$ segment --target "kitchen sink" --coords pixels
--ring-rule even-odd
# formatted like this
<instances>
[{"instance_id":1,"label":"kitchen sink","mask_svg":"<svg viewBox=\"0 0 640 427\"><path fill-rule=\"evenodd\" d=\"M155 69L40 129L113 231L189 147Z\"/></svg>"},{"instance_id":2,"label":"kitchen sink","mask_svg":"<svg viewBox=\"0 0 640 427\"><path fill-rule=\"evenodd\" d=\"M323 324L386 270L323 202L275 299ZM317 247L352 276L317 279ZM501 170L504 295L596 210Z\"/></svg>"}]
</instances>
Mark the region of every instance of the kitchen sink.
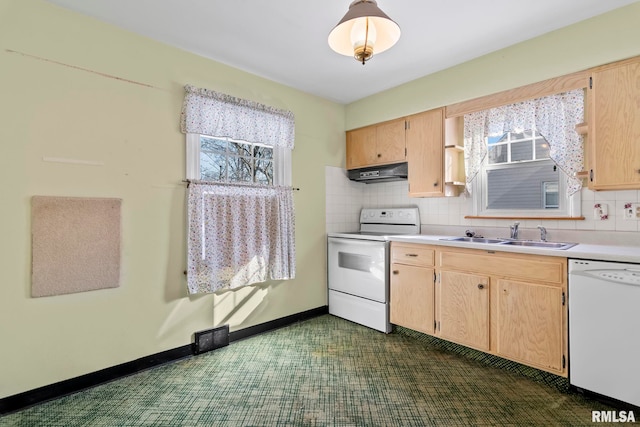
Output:
<instances>
[{"instance_id":1,"label":"kitchen sink","mask_svg":"<svg viewBox=\"0 0 640 427\"><path fill-rule=\"evenodd\" d=\"M481 243L514 246L551 249L562 250L568 249L576 245L576 243L556 242L529 240L517 240L494 238L496 239L480 237L453 237L451 238L443 238L439 240L460 242Z\"/></svg>"},{"instance_id":2,"label":"kitchen sink","mask_svg":"<svg viewBox=\"0 0 640 427\"><path fill-rule=\"evenodd\" d=\"M539 241L521 240L505 240L500 244L515 246L530 247L543 248L554 249L558 249L563 250L568 249L576 245L576 243L556 242Z\"/></svg>"},{"instance_id":3,"label":"kitchen sink","mask_svg":"<svg viewBox=\"0 0 640 427\"><path fill-rule=\"evenodd\" d=\"M498 239L494 239L479 237L456 237L452 238L445 238L440 240L455 241L467 242L482 243L500 243L504 242L504 240Z\"/></svg>"}]
</instances>

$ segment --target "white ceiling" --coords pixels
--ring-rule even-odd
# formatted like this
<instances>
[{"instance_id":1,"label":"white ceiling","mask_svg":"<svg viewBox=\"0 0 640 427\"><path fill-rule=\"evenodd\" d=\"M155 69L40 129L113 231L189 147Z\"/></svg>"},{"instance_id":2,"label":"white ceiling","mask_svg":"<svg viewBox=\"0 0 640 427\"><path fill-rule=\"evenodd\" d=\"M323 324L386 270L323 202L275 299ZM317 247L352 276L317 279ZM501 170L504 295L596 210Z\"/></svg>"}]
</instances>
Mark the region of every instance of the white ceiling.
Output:
<instances>
[{"instance_id":1,"label":"white ceiling","mask_svg":"<svg viewBox=\"0 0 640 427\"><path fill-rule=\"evenodd\" d=\"M327 44L327 35L347 11L351 0L110 0L47 0L53 3L156 40L330 100L345 104L477 57L637 1L627 0L378 0L378 6L401 27L402 35L396 46L374 57L363 66L352 58L334 53Z\"/></svg>"}]
</instances>

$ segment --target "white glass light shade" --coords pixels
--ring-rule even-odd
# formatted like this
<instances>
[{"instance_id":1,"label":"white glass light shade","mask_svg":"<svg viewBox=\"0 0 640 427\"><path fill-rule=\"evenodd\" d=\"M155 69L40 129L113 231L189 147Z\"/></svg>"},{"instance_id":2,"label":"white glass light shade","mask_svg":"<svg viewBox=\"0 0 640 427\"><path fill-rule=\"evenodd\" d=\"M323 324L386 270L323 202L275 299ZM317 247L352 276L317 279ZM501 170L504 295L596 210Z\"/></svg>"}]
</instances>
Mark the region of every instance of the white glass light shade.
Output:
<instances>
[{"instance_id":1,"label":"white glass light shade","mask_svg":"<svg viewBox=\"0 0 640 427\"><path fill-rule=\"evenodd\" d=\"M368 20L368 36L367 47L373 49L371 54L381 53L390 48L400 39L400 27L377 7L376 0L356 0L351 4L347 13L338 24L330 33L328 39L329 46L338 53L347 56L357 56L355 50L364 46L365 34Z\"/></svg>"}]
</instances>

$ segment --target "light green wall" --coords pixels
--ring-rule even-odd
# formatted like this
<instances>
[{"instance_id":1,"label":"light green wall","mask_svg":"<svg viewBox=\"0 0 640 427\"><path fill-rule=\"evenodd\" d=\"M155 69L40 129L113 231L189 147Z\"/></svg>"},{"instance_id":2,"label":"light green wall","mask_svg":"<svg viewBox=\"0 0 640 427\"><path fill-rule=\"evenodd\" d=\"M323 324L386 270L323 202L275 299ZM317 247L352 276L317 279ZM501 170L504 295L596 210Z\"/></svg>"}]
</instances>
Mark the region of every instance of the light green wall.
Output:
<instances>
[{"instance_id":1,"label":"light green wall","mask_svg":"<svg viewBox=\"0 0 640 427\"><path fill-rule=\"evenodd\" d=\"M640 55L640 1L630 5L492 53L349 104L346 111L347 130L467 100L586 69L595 66L634 56Z\"/></svg>"},{"instance_id":2,"label":"light green wall","mask_svg":"<svg viewBox=\"0 0 640 427\"><path fill-rule=\"evenodd\" d=\"M118 29L38 0L0 0L0 198L2 205L0 227L0 394L1 398L191 343L192 332L227 323L235 330L326 305L324 166L340 166L344 160L345 107ZM292 111L296 117L296 146L293 153L293 185L302 188L296 195L297 279L213 295L187 296L185 277L185 184L185 137L178 131L184 84L208 88ZM122 272L120 288L42 298L30 298L30 198L35 195L122 198ZM103 166L45 162L43 156L101 162Z\"/></svg>"}]
</instances>

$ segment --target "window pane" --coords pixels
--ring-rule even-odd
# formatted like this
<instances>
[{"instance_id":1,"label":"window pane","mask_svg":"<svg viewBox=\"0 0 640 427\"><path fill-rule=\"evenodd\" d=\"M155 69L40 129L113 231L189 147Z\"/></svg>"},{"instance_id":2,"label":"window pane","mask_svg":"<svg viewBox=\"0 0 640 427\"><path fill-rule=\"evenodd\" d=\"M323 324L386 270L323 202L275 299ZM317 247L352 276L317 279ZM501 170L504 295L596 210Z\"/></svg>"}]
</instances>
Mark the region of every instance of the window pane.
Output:
<instances>
[{"instance_id":1,"label":"window pane","mask_svg":"<svg viewBox=\"0 0 640 427\"><path fill-rule=\"evenodd\" d=\"M499 145L489 145L488 150L488 160L489 164L507 163L508 159L508 146L503 144Z\"/></svg>"},{"instance_id":2,"label":"window pane","mask_svg":"<svg viewBox=\"0 0 640 427\"><path fill-rule=\"evenodd\" d=\"M545 139L543 138L539 138L535 140L536 152L536 159L540 159L549 158L549 145Z\"/></svg>"},{"instance_id":3,"label":"window pane","mask_svg":"<svg viewBox=\"0 0 640 427\"><path fill-rule=\"evenodd\" d=\"M256 146L255 149L254 155L257 159L261 159L272 160L273 158L273 149L272 147L268 147Z\"/></svg>"},{"instance_id":4,"label":"window pane","mask_svg":"<svg viewBox=\"0 0 640 427\"><path fill-rule=\"evenodd\" d=\"M200 151L200 164L201 180L207 180L224 181L226 173L226 156L221 153Z\"/></svg>"},{"instance_id":5,"label":"window pane","mask_svg":"<svg viewBox=\"0 0 640 427\"><path fill-rule=\"evenodd\" d=\"M256 163L255 172L255 182L263 184L273 184L273 162L266 160L256 160L255 165Z\"/></svg>"},{"instance_id":6,"label":"window pane","mask_svg":"<svg viewBox=\"0 0 640 427\"><path fill-rule=\"evenodd\" d=\"M233 154L250 157L252 156L253 148L251 144L229 141L229 152Z\"/></svg>"},{"instance_id":7,"label":"window pane","mask_svg":"<svg viewBox=\"0 0 640 427\"><path fill-rule=\"evenodd\" d=\"M553 162L549 161L533 162L516 164L487 170L487 209L544 209L552 206L545 206L544 187L543 182L559 182L559 172L553 170Z\"/></svg>"},{"instance_id":8,"label":"window pane","mask_svg":"<svg viewBox=\"0 0 640 427\"><path fill-rule=\"evenodd\" d=\"M525 141L523 142L515 142L511 144L511 161L514 162L528 160L533 160L533 149L531 141Z\"/></svg>"},{"instance_id":9,"label":"window pane","mask_svg":"<svg viewBox=\"0 0 640 427\"><path fill-rule=\"evenodd\" d=\"M489 137L489 144L495 143L498 142L507 142L509 139L509 133L505 133L504 135L500 136Z\"/></svg>"},{"instance_id":10,"label":"window pane","mask_svg":"<svg viewBox=\"0 0 640 427\"><path fill-rule=\"evenodd\" d=\"M511 133L511 140L521 140L527 138L525 137L530 137L530 130L528 136L526 132L518 133Z\"/></svg>"},{"instance_id":11,"label":"window pane","mask_svg":"<svg viewBox=\"0 0 640 427\"><path fill-rule=\"evenodd\" d=\"M201 146L201 151L215 151L226 152L226 147L227 141L219 139L204 137L201 136L200 140Z\"/></svg>"},{"instance_id":12,"label":"window pane","mask_svg":"<svg viewBox=\"0 0 640 427\"><path fill-rule=\"evenodd\" d=\"M229 166L228 179L229 181L252 182L252 174L251 159L246 157L230 156L228 160L228 168Z\"/></svg>"}]
</instances>

